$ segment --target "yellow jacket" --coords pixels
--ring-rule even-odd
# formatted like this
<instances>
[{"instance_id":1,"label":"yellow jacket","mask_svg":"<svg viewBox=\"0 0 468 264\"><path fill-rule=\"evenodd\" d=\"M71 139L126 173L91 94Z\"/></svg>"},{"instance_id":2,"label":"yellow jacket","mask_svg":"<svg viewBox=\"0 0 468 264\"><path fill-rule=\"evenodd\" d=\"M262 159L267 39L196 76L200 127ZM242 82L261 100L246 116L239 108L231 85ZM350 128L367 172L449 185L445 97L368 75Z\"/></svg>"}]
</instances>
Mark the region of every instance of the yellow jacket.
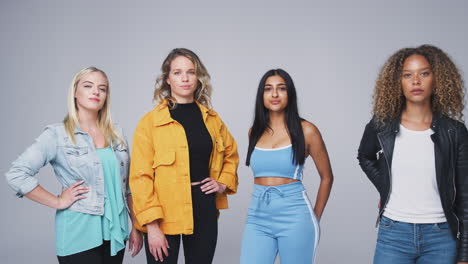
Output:
<instances>
[{"instance_id":1,"label":"yellow jacket","mask_svg":"<svg viewBox=\"0 0 468 264\"><path fill-rule=\"evenodd\" d=\"M166 234L193 234L193 223L188 144L183 126L171 118L167 101L163 101L143 117L138 124L134 134L133 141L129 181L133 199L133 209L137 220L134 227L147 233L145 225L160 218L160 228ZM216 203L217 209L224 209L228 208L227 194L236 194L238 184L237 169L239 161L236 143L217 113L197 102L202 113L203 119L213 141L213 149L211 154L209 168L211 177L227 186L225 193L216 193Z\"/></svg>"}]
</instances>

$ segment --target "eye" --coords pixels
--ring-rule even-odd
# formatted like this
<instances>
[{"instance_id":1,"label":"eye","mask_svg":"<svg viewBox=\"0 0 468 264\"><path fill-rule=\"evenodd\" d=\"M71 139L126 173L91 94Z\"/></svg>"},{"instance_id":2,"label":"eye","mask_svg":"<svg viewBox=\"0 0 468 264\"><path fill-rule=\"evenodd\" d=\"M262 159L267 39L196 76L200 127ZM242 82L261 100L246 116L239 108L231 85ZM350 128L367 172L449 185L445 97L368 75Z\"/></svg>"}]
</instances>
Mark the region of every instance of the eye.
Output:
<instances>
[{"instance_id":1,"label":"eye","mask_svg":"<svg viewBox=\"0 0 468 264\"><path fill-rule=\"evenodd\" d=\"M430 72L423 72L422 71L421 76L426 77L430 75Z\"/></svg>"},{"instance_id":2,"label":"eye","mask_svg":"<svg viewBox=\"0 0 468 264\"><path fill-rule=\"evenodd\" d=\"M177 72L172 73L175 75L180 75L180 72L177 71Z\"/></svg>"},{"instance_id":3,"label":"eye","mask_svg":"<svg viewBox=\"0 0 468 264\"><path fill-rule=\"evenodd\" d=\"M403 73L403 78L410 78L411 76L411 74L409 73L405 73L404 75Z\"/></svg>"},{"instance_id":4,"label":"eye","mask_svg":"<svg viewBox=\"0 0 468 264\"><path fill-rule=\"evenodd\" d=\"M92 88L92 86L90 85L85 85L82 87L88 88Z\"/></svg>"},{"instance_id":5,"label":"eye","mask_svg":"<svg viewBox=\"0 0 468 264\"><path fill-rule=\"evenodd\" d=\"M195 71L191 71L189 72L188 73L188 74L195 75Z\"/></svg>"},{"instance_id":6,"label":"eye","mask_svg":"<svg viewBox=\"0 0 468 264\"><path fill-rule=\"evenodd\" d=\"M264 87L264 91L267 92L271 91L272 88L270 87Z\"/></svg>"},{"instance_id":7,"label":"eye","mask_svg":"<svg viewBox=\"0 0 468 264\"><path fill-rule=\"evenodd\" d=\"M100 91L105 92L106 92L106 88L99 88Z\"/></svg>"},{"instance_id":8,"label":"eye","mask_svg":"<svg viewBox=\"0 0 468 264\"><path fill-rule=\"evenodd\" d=\"M286 91L287 89L287 87L283 86L284 87L280 87L281 92L282 91Z\"/></svg>"}]
</instances>

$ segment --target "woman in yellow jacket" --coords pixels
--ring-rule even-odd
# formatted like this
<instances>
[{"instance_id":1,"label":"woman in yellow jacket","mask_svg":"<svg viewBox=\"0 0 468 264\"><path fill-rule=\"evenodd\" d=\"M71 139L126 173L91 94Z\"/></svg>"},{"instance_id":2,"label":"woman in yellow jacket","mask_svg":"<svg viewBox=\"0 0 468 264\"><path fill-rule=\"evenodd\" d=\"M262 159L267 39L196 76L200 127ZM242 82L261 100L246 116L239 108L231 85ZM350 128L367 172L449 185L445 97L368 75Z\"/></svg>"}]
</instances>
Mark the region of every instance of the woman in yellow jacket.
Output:
<instances>
[{"instance_id":1,"label":"woman in yellow jacket","mask_svg":"<svg viewBox=\"0 0 468 264\"><path fill-rule=\"evenodd\" d=\"M179 48L171 51L163 63L161 69L162 73L156 81L154 99L161 102L141 119L134 134L130 174L130 187L132 191L135 215L137 220L136 227L146 233L145 240L147 263L177 263L180 240L182 236L185 258L185 263L203 264L212 262L217 240L217 225L218 209L226 209L228 205L226 195L236 193L238 183L237 168L239 160L236 143L217 113L210 109L211 86L209 80L210 76L197 55L188 49Z\"/></svg>"}]
</instances>

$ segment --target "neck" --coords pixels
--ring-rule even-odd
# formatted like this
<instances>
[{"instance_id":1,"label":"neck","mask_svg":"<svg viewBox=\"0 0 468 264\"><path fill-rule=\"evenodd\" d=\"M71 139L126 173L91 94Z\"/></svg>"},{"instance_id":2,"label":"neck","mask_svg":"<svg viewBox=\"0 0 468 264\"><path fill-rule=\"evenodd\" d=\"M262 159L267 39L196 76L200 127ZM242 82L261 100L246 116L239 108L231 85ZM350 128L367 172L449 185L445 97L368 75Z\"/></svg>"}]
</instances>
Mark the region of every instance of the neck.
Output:
<instances>
[{"instance_id":1,"label":"neck","mask_svg":"<svg viewBox=\"0 0 468 264\"><path fill-rule=\"evenodd\" d=\"M96 128L98 125L98 113L93 111L87 111L84 109L80 109L78 113L78 117L81 130L86 131L90 129L91 128Z\"/></svg>"},{"instance_id":2,"label":"neck","mask_svg":"<svg viewBox=\"0 0 468 264\"><path fill-rule=\"evenodd\" d=\"M286 122L285 113L284 111L280 112L272 112L270 111L269 115L270 119L269 122L271 127L281 127L285 126Z\"/></svg>"},{"instance_id":3,"label":"neck","mask_svg":"<svg viewBox=\"0 0 468 264\"><path fill-rule=\"evenodd\" d=\"M185 104L194 102L194 98L193 96L191 97L179 97L173 96L177 103L181 104Z\"/></svg>"},{"instance_id":4,"label":"neck","mask_svg":"<svg viewBox=\"0 0 468 264\"><path fill-rule=\"evenodd\" d=\"M402 113L402 118L413 122L422 123L430 123L432 120L432 111L431 106L429 102L420 104L415 104L407 102L405 108Z\"/></svg>"}]
</instances>

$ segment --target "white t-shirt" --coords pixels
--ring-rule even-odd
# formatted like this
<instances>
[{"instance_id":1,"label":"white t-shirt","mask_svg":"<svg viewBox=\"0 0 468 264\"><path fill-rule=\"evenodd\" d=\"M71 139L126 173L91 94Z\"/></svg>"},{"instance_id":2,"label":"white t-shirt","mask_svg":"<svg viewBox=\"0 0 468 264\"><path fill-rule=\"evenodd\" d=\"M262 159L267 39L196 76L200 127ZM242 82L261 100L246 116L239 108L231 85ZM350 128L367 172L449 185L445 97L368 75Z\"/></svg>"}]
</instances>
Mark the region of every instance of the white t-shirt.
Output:
<instances>
[{"instance_id":1,"label":"white t-shirt","mask_svg":"<svg viewBox=\"0 0 468 264\"><path fill-rule=\"evenodd\" d=\"M385 209L383 215L391 219L398 221L412 223L437 223L446 222L437 185L435 163L434 144L430 137L434 132L430 129L423 131L416 131L410 130L400 125L400 130L396 137L393 155L391 180L392 184L389 200Z\"/></svg>"}]
</instances>

